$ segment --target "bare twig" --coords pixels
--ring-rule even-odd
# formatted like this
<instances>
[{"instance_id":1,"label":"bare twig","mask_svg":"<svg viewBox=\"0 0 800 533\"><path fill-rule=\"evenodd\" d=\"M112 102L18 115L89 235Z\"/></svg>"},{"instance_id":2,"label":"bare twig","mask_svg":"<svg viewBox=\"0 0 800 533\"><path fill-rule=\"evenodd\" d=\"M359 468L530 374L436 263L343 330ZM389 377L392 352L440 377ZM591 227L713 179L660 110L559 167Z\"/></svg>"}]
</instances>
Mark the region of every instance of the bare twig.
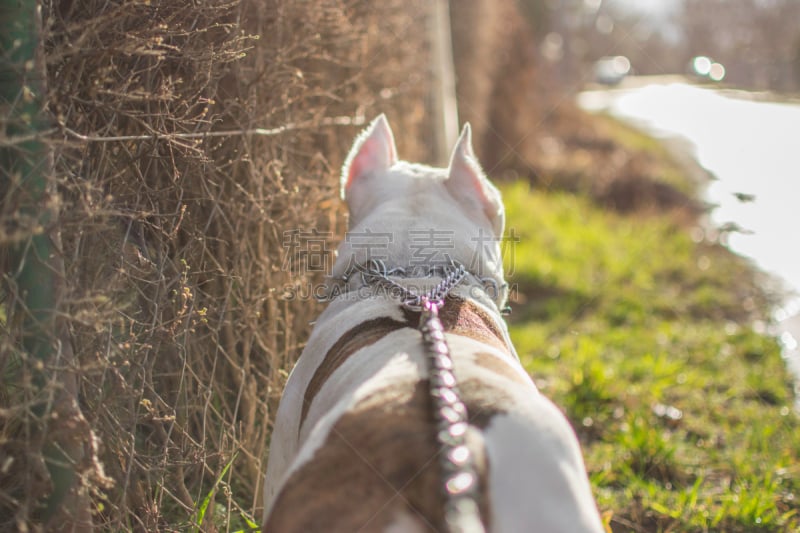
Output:
<instances>
[{"instance_id":1,"label":"bare twig","mask_svg":"<svg viewBox=\"0 0 800 533\"><path fill-rule=\"evenodd\" d=\"M157 133L146 135L127 135L117 136L85 135L63 126L63 131L73 138L86 142L119 142L158 139L170 140L175 139L200 139L222 137L247 136L275 136L292 131L313 129L321 127L340 126L359 126L367 123L364 114L354 116L347 116L327 117L317 120L311 120L299 123L289 123L273 128L254 128L242 130L230 130L186 133ZM23 141L16 139L10 139L6 142L18 143Z\"/></svg>"}]
</instances>

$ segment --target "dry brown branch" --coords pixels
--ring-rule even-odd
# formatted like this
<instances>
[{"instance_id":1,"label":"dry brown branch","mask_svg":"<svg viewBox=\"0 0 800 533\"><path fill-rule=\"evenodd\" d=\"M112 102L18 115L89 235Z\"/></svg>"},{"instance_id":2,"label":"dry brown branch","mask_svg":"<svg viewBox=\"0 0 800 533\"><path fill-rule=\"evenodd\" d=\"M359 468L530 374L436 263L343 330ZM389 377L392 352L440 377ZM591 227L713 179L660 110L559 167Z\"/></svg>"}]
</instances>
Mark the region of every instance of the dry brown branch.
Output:
<instances>
[{"instance_id":1,"label":"dry brown branch","mask_svg":"<svg viewBox=\"0 0 800 533\"><path fill-rule=\"evenodd\" d=\"M96 508L95 521L101 530L171 531L192 524L198 506L232 457L236 457L203 523L206 530L245 527L239 511L260 520L260 486L267 456L272 417L285 380L319 305L312 299L284 300L285 287L318 282L325 273L286 260L286 232L316 230L330 240L344 231L343 213L338 201L338 171L355 132L379 111L390 114L404 158L427 161L426 87L428 77L422 0L374 2L363 0L210 0L202 2L183 0L44 0L43 7L48 94L47 110L56 126L39 136L54 152L54 201L61 215L56 230L61 236L67 284L58 311L70 328L81 411L98 438L98 456L112 485L89 477L84 481ZM37 526L38 511L32 507L32 488L42 490L35 458L26 454L26 377L30 364L20 354L17 324L7 321L4 302L0 314L0 530ZM0 206L0 247L27 240L38 229L27 223L6 193ZM0 146L16 145L22 138L2 137Z\"/></svg>"}]
</instances>

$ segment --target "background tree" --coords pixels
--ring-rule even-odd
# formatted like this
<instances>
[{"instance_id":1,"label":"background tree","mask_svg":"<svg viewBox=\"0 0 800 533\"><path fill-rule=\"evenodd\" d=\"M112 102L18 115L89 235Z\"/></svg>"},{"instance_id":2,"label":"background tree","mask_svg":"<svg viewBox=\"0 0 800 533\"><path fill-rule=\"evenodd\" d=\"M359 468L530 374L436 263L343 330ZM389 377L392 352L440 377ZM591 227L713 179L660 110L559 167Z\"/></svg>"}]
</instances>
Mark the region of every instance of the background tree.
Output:
<instances>
[{"instance_id":1,"label":"background tree","mask_svg":"<svg viewBox=\"0 0 800 533\"><path fill-rule=\"evenodd\" d=\"M697 55L707 55L726 66L726 82L743 88L788 91L798 87L793 65L795 60L798 35L797 22L800 18L800 0L675 0L673 8L647 11L635 2L619 0L518 0L523 12L536 32L538 53L555 67L556 78L566 90L579 90L585 82L593 80L593 64L603 56L623 55L629 58L635 73L648 75L686 73L690 60Z\"/></svg>"}]
</instances>

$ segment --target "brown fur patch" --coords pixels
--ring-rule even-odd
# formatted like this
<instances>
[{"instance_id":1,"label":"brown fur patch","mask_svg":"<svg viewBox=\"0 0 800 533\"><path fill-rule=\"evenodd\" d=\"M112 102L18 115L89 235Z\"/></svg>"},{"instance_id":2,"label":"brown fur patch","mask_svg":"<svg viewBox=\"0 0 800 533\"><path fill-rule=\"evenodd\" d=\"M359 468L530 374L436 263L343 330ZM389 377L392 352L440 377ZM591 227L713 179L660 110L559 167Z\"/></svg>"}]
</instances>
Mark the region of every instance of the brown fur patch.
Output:
<instances>
[{"instance_id":1,"label":"brown fur patch","mask_svg":"<svg viewBox=\"0 0 800 533\"><path fill-rule=\"evenodd\" d=\"M300 425L304 421L311 404L314 398L330 376L348 357L361 348L371 345L390 333L409 325L385 316L362 322L342 335L327 352L322 363L316 370L309 383L304 395Z\"/></svg>"},{"instance_id":2,"label":"brown fur patch","mask_svg":"<svg viewBox=\"0 0 800 533\"><path fill-rule=\"evenodd\" d=\"M485 352L478 352L474 354L475 356L475 362L480 366L504 377L514 382L526 385L532 384L528 379L513 368L510 364L493 354Z\"/></svg>"},{"instance_id":3,"label":"brown fur patch","mask_svg":"<svg viewBox=\"0 0 800 533\"><path fill-rule=\"evenodd\" d=\"M468 410L469 423L474 426L482 430L488 426L494 416L508 412L509 406L513 404L515 400L513 396L501 389L487 387L486 384L476 379L471 379L463 382L459 383L458 387L463 397L470 399L466 402Z\"/></svg>"},{"instance_id":4,"label":"brown fur patch","mask_svg":"<svg viewBox=\"0 0 800 533\"><path fill-rule=\"evenodd\" d=\"M476 379L469 379L458 384L461 393L465 398L469 398L468 407L469 423L481 429L485 429L495 415L508 412L510 406L514 404L516 399L504 389L489 386L480 380ZM482 368L514 383L532 387L531 381L513 369L509 364L493 354L479 351L475 356L475 363Z\"/></svg>"},{"instance_id":5,"label":"brown fur patch","mask_svg":"<svg viewBox=\"0 0 800 533\"><path fill-rule=\"evenodd\" d=\"M409 512L431 531L443 531L443 496L427 380L414 385L400 384L373 394L339 419L332 429L324 445L317 450L313 458L293 473L282 489L265 524L265 531L296 532L319 531L382 531L396 519L398 512ZM481 487L480 508L485 521L490 514L486 489L488 467L479 446L477 457ZM493 409L493 404L485 399L492 395L481 393L477 402L467 401L467 409L486 414Z\"/></svg>"},{"instance_id":6,"label":"brown fur patch","mask_svg":"<svg viewBox=\"0 0 800 533\"><path fill-rule=\"evenodd\" d=\"M449 295L439 312L439 316L445 331L454 334L471 338L498 348L509 354L510 352L502 333L488 312L471 301ZM406 312L406 316L410 323L416 325L419 321L420 312Z\"/></svg>"}]
</instances>

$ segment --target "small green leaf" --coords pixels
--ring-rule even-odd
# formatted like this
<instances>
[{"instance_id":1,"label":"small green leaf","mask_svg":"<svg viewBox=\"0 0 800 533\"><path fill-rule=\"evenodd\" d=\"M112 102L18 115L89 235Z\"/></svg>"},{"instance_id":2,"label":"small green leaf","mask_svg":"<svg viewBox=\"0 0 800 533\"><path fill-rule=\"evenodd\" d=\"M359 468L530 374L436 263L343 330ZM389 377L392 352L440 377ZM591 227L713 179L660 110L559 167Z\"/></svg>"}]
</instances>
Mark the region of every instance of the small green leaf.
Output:
<instances>
[{"instance_id":1,"label":"small green leaf","mask_svg":"<svg viewBox=\"0 0 800 533\"><path fill-rule=\"evenodd\" d=\"M194 530L199 532L199 529L202 524L209 505L216 490L223 477L224 477L235 460L238 454L234 454L230 460L225 466L212 487L200 505L197 510L197 517Z\"/></svg>"}]
</instances>

